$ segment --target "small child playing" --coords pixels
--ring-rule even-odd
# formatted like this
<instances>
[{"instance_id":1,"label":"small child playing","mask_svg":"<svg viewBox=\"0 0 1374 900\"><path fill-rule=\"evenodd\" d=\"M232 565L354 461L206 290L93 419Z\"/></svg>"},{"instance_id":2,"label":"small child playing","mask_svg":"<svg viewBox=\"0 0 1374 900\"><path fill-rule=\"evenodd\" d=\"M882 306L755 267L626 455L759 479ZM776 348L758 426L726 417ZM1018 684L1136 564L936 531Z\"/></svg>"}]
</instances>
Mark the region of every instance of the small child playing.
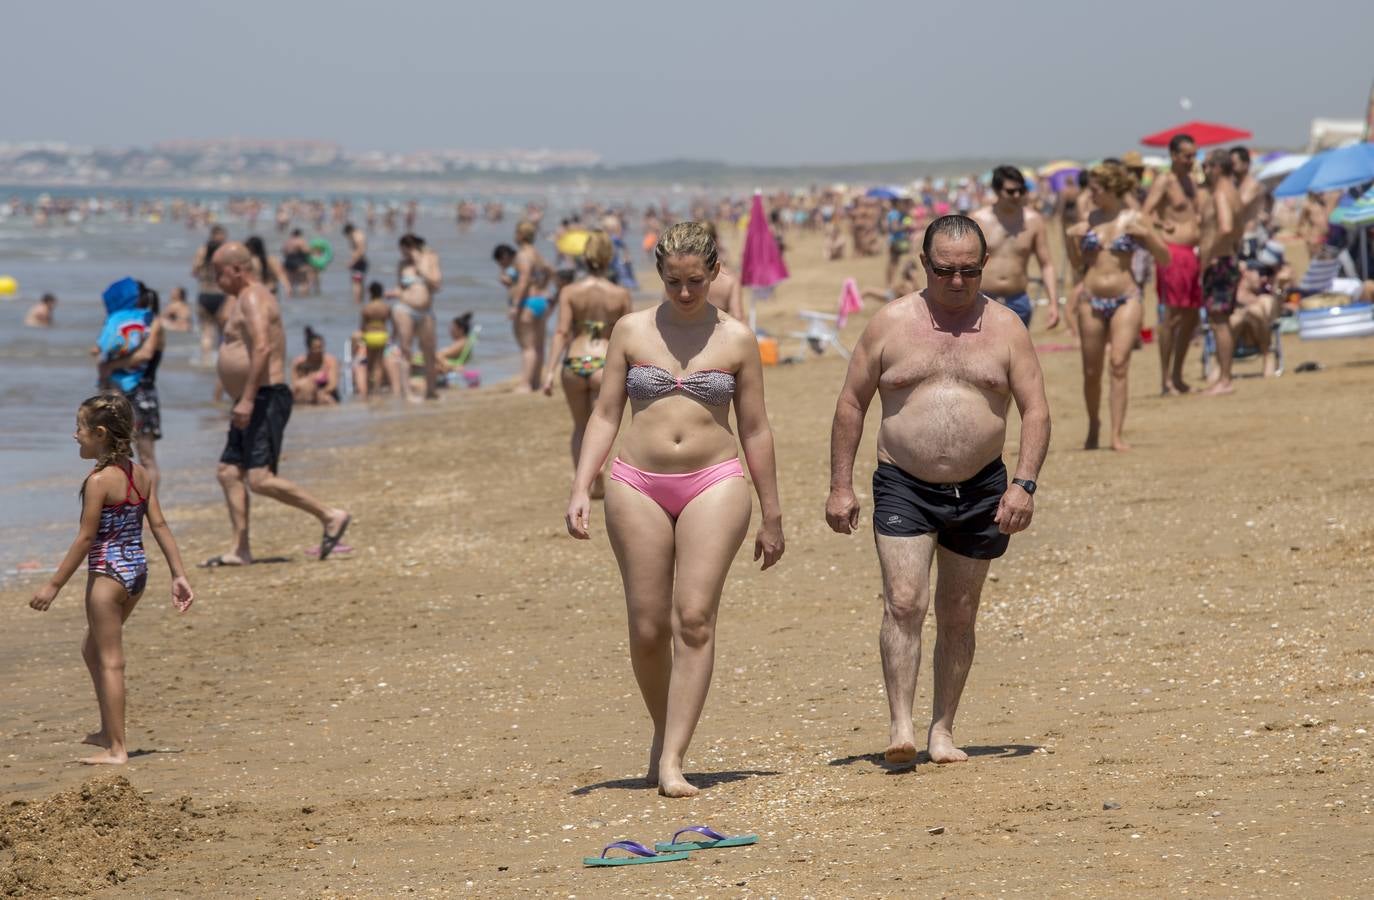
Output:
<instances>
[{"instance_id":1,"label":"small child playing","mask_svg":"<svg viewBox=\"0 0 1374 900\"><path fill-rule=\"evenodd\" d=\"M101 721L100 728L82 741L103 748L102 752L79 761L88 764L124 764L128 758L125 735L125 694L122 626L143 594L147 579L147 565L142 536L144 515L172 571L172 603L184 613L194 599L176 543L165 520L148 471L130 461L135 421L130 402L122 394L104 393L85 400L78 410L75 438L82 458L97 461L81 487L82 512L78 536L50 581L35 592L29 606L45 612L85 558L89 567L85 598L88 629L81 651L94 685Z\"/></svg>"},{"instance_id":2,"label":"small child playing","mask_svg":"<svg viewBox=\"0 0 1374 900\"><path fill-rule=\"evenodd\" d=\"M359 396L365 397L391 380L385 368L386 351L391 341L388 329L391 321L391 311L385 300L385 289L381 282L374 281L368 286L369 300L361 307L360 318L361 338L366 350L366 375L365 384L359 384L356 389Z\"/></svg>"}]
</instances>

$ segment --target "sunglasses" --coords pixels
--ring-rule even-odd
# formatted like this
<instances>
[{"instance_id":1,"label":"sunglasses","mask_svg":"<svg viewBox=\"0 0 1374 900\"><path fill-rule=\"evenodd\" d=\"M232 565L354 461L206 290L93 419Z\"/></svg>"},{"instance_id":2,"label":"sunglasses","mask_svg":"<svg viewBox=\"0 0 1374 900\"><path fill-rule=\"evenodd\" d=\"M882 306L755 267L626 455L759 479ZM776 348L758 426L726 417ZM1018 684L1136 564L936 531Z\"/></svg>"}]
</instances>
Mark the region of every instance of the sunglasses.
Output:
<instances>
[{"instance_id":1,"label":"sunglasses","mask_svg":"<svg viewBox=\"0 0 1374 900\"><path fill-rule=\"evenodd\" d=\"M980 277L983 271L982 267L967 267L963 268L938 266L932 263L931 270L934 275L942 279L950 279L957 275L965 279L972 279Z\"/></svg>"}]
</instances>

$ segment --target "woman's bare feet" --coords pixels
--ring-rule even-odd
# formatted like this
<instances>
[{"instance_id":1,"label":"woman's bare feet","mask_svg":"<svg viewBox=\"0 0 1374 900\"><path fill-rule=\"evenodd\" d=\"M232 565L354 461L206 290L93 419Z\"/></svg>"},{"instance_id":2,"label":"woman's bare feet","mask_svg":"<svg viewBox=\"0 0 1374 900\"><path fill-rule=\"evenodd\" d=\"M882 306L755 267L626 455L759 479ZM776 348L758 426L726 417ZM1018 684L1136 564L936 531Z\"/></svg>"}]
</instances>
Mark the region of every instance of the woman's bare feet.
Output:
<instances>
[{"instance_id":1,"label":"woman's bare feet","mask_svg":"<svg viewBox=\"0 0 1374 900\"><path fill-rule=\"evenodd\" d=\"M932 726L928 736L928 751L932 762L941 764L967 761L968 757L966 753L955 746L952 735L944 731L938 731Z\"/></svg>"},{"instance_id":2,"label":"woman's bare feet","mask_svg":"<svg viewBox=\"0 0 1374 900\"><path fill-rule=\"evenodd\" d=\"M96 746L108 749L110 746L110 740L103 730L88 734L82 741L82 743Z\"/></svg>"},{"instance_id":3,"label":"woman's bare feet","mask_svg":"<svg viewBox=\"0 0 1374 900\"><path fill-rule=\"evenodd\" d=\"M659 785L659 778L660 760L662 752L662 748L661 739L656 737L651 746L649 757L649 762L645 777L646 784L651 787L655 787Z\"/></svg>"},{"instance_id":4,"label":"woman's bare feet","mask_svg":"<svg viewBox=\"0 0 1374 900\"><path fill-rule=\"evenodd\" d=\"M660 771L658 793L663 796L674 798L683 798L696 796L700 790L689 783L680 772L669 773Z\"/></svg>"},{"instance_id":5,"label":"woman's bare feet","mask_svg":"<svg viewBox=\"0 0 1374 900\"><path fill-rule=\"evenodd\" d=\"M1119 452L1125 452L1131 450L1132 446L1121 437L1117 437L1112 440L1111 446L1112 450Z\"/></svg>"},{"instance_id":6,"label":"woman's bare feet","mask_svg":"<svg viewBox=\"0 0 1374 900\"><path fill-rule=\"evenodd\" d=\"M1219 396L1234 393L1235 389L1233 383L1220 381L1203 391L1203 396Z\"/></svg>"},{"instance_id":7,"label":"woman's bare feet","mask_svg":"<svg viewBox=\"0 0 1374 900\"><path fill-rule=\"evenodd\" d=\"M79 762L88 765L121 765L127 763L128 757L127 752L108 749L105 752L96 754L92 756L80 759Z\"/></svg>"}]
</instances>

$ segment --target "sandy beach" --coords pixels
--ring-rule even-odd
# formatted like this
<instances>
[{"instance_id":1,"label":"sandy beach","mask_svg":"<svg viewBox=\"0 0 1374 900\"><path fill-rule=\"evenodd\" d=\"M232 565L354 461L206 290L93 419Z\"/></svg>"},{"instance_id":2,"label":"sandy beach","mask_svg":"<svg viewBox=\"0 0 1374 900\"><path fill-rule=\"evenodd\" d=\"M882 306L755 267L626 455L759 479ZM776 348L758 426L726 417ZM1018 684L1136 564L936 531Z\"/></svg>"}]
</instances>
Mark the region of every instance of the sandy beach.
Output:
<instances>
[{"instance_id":1,"label":"sandy beach","mask_svg":"<svg viewBox=\"0 0 1374 900\"><path fill-rule=\"evenodd\" d=\"M166 567L155 553L150 588L126 631L131 762L117 772L74 765L97 713L79 649L84 621L79 574L45 616L29 611L22 588L2 594L10 616L0 640L0 895L43 897L89 893L137 897L647 896L818 897L1150 894L1368 896L1374 881L1374 598L1368 568L1373 545L1374 341L1286 342L1288 374L1266 382L1244 361L1233 397L1159 399L1157 351L1148 345L1133 359L1127 454L1085 451L1079 358L1063 331L1045 333L1035 324L1055 425L1033 525L994 566L982 601L979 648L955 732L969 763L891 772L880 762L888 727L877 647L880 584L868 517L877 413L872 413L855 476L865 515L858 535L836 536L824 524L830 419L845 365L834 353L767 370L767 401L777 442L787 553L776 569L761 574L742 548L721 602L715 682L687 762L700 797L668 801L642 785L650 728L628 664L622 589L598 507L590 544L568 539L562 520L571 472L563 398L519 397L495 391L451 396L362 447L307 447L288 433L283 472L322 496L349 498L353 554L319 564L302 553L319 539L314 521L274 503L254 503L255 552L286 561L191 574L199 599L184 617L170 608ZM773 333L801 329L797 309L832 310L843 277L881 284L881 258L823 264L815 240L800 238L788 255L794 276L759 313ZM756 846L699 853L683 863L585 870L580 861L614 839L660 840L695 822L761 836ZM225 511L215 503L166 510L188 561L225 550ZM918 723L929 716L932 614L918 692ZM874 306L842 333L851 345ZM1013 423L1005 458L1017 455ZM1325 370L1296 374L1307 359Z\"/></svg>"}]
</instances>

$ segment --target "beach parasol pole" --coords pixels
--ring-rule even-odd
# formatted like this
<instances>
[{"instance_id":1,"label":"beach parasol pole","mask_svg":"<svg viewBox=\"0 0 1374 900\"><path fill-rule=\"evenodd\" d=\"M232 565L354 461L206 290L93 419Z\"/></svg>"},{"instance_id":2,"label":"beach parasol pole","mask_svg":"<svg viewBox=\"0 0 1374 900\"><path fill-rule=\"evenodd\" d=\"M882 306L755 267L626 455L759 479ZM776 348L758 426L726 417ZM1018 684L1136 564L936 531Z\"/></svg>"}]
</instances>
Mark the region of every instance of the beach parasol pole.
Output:
<instances>
[{"instance_id":1,"label":"beach parasol pole","mask_svg":"<svg viewBox=\"0 0 1374 900\"><path fill-rule=\"evenodd\" d=\"M763 204L761 189L756 188L753 196L741 259L740 283L750 288L754 301L751 305L749 316L749 327L757 334L757 302L770 296L774 286L788 277L788 272L779 252L776 241L769 227Z\"/></svg>"}]
</instances>

